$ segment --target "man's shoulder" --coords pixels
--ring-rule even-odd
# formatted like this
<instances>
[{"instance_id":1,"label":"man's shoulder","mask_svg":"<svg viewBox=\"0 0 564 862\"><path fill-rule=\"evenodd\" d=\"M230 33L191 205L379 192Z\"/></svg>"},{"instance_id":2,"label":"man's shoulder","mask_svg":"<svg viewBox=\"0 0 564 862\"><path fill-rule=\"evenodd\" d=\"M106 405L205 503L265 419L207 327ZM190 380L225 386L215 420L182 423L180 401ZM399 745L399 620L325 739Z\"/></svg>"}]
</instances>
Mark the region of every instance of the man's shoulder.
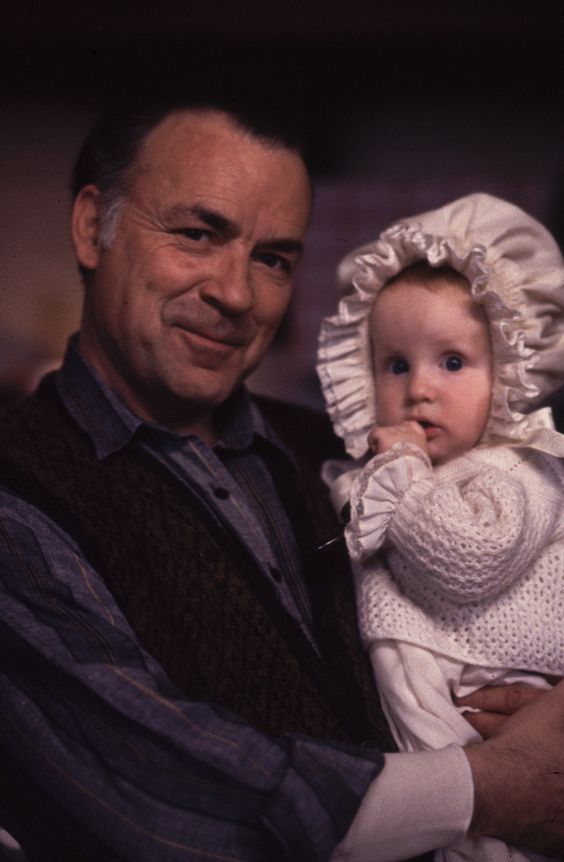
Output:
<instances>
[{"instance_id":1,"label":"man's shoulder","mask_svg":"<svg viewBox=\"0 0 564 862\"><path fill-rule=\"evenodd\" d=\"M279 400L262 395L254 395L253 397L262 414L277 434L287 445L300 450L311 450L315 452L318 458L342 458L344 454L343 443L335 434L328 418L323 412L309 406Z\"/></svg>"},{"instance_id":2,"label":"man's shoulder","mask_svg":"<svg viewBox=\"0 0 564 862\"><path fill-rule=\"evenodd\" d=\"M38 390L30 397L14 406L0 408L0 461L4 463L25 458L25 453L31 454L34 459L39 452L49 453L64 446L64 442L69 434L76 433L75 424L68 413L57 393L53 376L50 375L42 381Z\"/></svg>"},{"instance_id":3,"label":"man's shoulder","mask_svg":"<svg viewBox=\"0 0 564 862\"><path fill-rule=\"evenodd\" d=\"M28 397L13 404L0 405L0 432L4 429L9 428L24 427L33 423L40 415L48 412L54 416L63 414L62 403L57 393L54 373L50 373L42 379L36 391Z\"/></svg>"}]
</instances>

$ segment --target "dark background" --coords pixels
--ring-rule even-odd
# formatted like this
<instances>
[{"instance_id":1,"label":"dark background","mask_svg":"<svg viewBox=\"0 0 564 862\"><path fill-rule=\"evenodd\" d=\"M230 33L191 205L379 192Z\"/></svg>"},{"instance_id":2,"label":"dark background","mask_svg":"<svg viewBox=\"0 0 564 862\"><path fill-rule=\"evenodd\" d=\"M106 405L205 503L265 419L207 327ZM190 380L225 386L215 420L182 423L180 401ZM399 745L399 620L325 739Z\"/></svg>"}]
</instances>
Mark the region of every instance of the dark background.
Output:
<instances>
[{"instance_id":1,"label":"dark background","mask_svg":"<svg viewBox=\"0 0 564 862\"><path fill-rule=\"evenodd\" d=\"M337 298L333 272L340 257L356 245L371 239L394 219L425 210L472 191L488 191L514 201L545 223L564 242L563 3L548 0L471 2L383 2L269 3L157 2L92 2L89 6L68 0L26 0L0 4L0 200L1 263L0 302L0 385L29 389L39 370L58 362L67 336L78 324L81 292L67 237L68 177L71 161L84 133L101 108L118 95L165 86L176 92L204 86L211 75L261 83L270 105L295 114L306 140L317 192L310 242L289 319L263 370L253 380L254 387L315 404L319 398L313 367L319 318L335 309Z\"/></svg>"}]
</instances>

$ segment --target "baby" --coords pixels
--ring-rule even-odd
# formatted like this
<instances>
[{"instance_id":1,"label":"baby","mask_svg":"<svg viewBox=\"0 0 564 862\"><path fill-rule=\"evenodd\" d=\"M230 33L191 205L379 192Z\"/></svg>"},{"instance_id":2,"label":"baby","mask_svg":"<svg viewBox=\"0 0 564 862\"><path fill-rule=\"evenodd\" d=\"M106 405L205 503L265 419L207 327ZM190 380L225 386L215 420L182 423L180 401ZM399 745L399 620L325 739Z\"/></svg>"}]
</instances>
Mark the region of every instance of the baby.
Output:
<instances>
[{"instance_id":1,"label":"baby","mask_svg":"<svg viewBox=\"0 0 564 862\"><path fill-rule=\"evenodd\" d=\"M419 750L473 742L480 738L452 703L453 694L462 696L486 684L520 682L549 687L544 675L564 674L564 516L562 512L564 437L554 430L549 409L534 409L564 381L564 263L555 242L541 225L514 206L484 194L474 194L429 213L405 220L384 232L377 241L347 257L340 268L340 281L351 290L341 301L337 316L325 320L321 330L318 369L330 416L354 462L325 464L324 474L337 510L351 512L345 535L356 575L361 632L372 662L383 705L400 749ZM436 853L438 858L453 860L539 859L493 839L470 840Z\"/></svg>"}]
</instances>

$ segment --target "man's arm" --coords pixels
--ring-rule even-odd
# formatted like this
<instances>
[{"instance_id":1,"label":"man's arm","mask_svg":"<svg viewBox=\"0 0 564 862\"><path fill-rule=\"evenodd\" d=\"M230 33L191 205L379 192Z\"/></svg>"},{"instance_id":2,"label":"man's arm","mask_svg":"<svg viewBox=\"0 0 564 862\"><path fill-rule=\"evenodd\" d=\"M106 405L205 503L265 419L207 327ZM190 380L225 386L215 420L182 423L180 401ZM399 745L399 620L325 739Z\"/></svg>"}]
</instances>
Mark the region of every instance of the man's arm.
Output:
<instances>
[{"instance_id":1,"label":"man's arm","mask_svg":"<svg viewBox=\"0 0 564 862\"><path fill-rule=\"evenodd\" d=\"M246 860L327 859L350 824L367 789L379 771L383 758L302 739L269 739L213 705L184 702L155 662L143 651L103 585L60 531L37 514L38 524L0 517L0 663L0 744L4 766L0 787L3 809L11 815L6 824L29 849L43 848L31 858L63 860L76 858L76 847L97 846L90 859L115 858L136 860L220 858ZM497 787L508 799L504 838L514 844L525 827L526 788L512 820L510 794L515 778L502 751L490 754ZM481 745L469 755L478 780L475 828L498 828L491 819ZM535 740L541 758L553 768L552 752L564 749L564 707L561 703L562 721L543 728ZM563 850L564 840L557 824L548 826L542 840ZM522 745L520 716L516 716L506 742L511 749L512 734L519 736L517 748ZM48 553L38 544L37 533L52 531ZM377 806L370 817L376 840L380 831ZM429 785L423 780L416 792L427 798ZM531 830L530 847L542 848ZM31 793L34 801L33 818L29 818ZM413 754L394 756L412 762ZM545 799L547 812L553 801Z\"/></svg>"},{"instance_id":2,"label":"man's arm","mask_svg":"<svg viewBox=\"0 0 564 862\"><path fill-rule=\"evenodd\" d=\"M438 839L445 846L449 828L457 830L459 813L464 809L464 770L460 757L472 771L475 785L474 810L469 833L472 837L493 836L504 840L510 845L524 847L551 855L563 854L564 849L564 681L549 693L512 686L481 689L478 703L485 711L482 715L506 713L501 724L496 722L496 735L489 741L468 747L464 752L455 745L441 751L388 755L382 776L373 782L349 831L332 858L336 862L380 862L405 859L405 847L412 856L436 845ZM378 819L381 812L394 812L393 796L394 792L404 813L403 828L394 834ZM398 784L390 790L392 798L379 796L379 790L389 771ZM441 799L447 810L439 833L436 818ZM420 836L410 836L413 825L421 820ZM476 693L464 700L476 705ZM449 822L449 811L456 816ZM518 709L510 719L506 716Z\"/></svg>"},{"instance_id":3,"label":"man's arm","mask_svg":"<svg viewBox=\"0 0 564 862\"><path fill-rule=\"evenodd\" d=\"M0 749L3 767L0 783L0 818L34 859L74 860L80 845L81 859L162 860L188 859L287 860L326 859L351 822L366 788L382 766L382 756L298 738L270 739L217 706L186 702L140 645L103 584L63 533L28 506L24 514L0 517Z\"/></svg>"}]
</instances>

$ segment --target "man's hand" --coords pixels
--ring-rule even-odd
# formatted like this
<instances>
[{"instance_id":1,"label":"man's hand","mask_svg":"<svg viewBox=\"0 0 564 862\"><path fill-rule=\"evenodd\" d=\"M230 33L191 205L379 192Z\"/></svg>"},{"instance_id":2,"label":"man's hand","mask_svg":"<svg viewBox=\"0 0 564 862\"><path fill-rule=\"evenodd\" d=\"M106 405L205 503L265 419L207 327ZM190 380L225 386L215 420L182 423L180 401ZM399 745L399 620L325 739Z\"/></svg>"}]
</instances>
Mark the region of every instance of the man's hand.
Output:
<instances>
[{"instance_id":1,"label":"man's hand","mask_svg":"<svg viewBox=\"0 0 564 862\"><path fill-rule=\"evenodd\" d=\"M375 454L380 454L388 450L396 443L403 441L413 443L417 445L427 453L427 443L425 433L421 425L415 421L409 420L397 425L383 426L374 426L369 433L367 438L371 451Z\"/></svg>"},{"instance_id":2,"label":"man's hand","mask_svg":"<svg viewBox=\"0 0 564 862\"><path fill-rule=\"evenodd\" d=\"M562 854L564 850L564 680L551 691L539 694L507 718L488 740L465 749L473 773L475 785L475 807L470 832L473 837L486 836L499 838L512 845L522 846L550 855ZM493 689L482 694L482 703L489 707L494 703L500 705L499 693ZM510 701L516 695L509 695L502 708L513 710L516 705ZM521 692L518 698L528 697Z\"/></svg>"},{"instance_id":3,"label":"man's hand","mask_svg":"<svg viewBox=\"0 0 564 862\"><path fill-rule=\"evenodd\" d=\"M454 698L454 702L457 707L467 707L480 710L480 712L464 712L464 717L486 740L499 731L504 722L521 708L532 703L543 694L543 689L523 684L511 684L513 685L486 686L463 698ZM556 677L547 678L554 686L560 679Z\"/></svg>"}]
</instances>

